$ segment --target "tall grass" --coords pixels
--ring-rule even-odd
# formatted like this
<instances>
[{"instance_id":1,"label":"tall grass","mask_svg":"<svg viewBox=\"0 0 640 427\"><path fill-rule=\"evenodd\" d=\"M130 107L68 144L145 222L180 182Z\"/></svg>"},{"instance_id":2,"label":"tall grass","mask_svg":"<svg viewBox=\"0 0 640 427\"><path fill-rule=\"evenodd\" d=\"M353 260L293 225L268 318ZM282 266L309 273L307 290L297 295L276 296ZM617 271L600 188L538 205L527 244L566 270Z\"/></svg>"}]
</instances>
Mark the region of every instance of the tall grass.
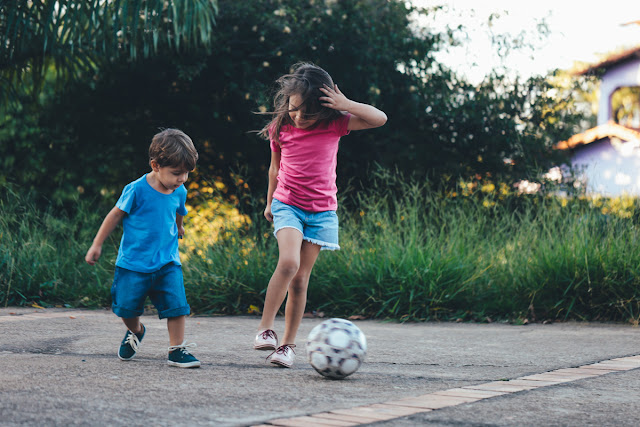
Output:
<instances>
[{"instance_id":1,"label":"tall grass","mask_svg":"<svg viewBox=\"0 0 640 427\"><path fill-rule=\"evenodd\" d=\"M378 171L377 184L343 199L339 214L341 222L340 251L322 251L311 278L307 308L335 316L357 315L402 320L446 319L535 321L565 319L630 321L637 324L640 317L640 233L638 227L639 204L633 199L562 198L553 196L517 194L505 186L487 182L459 183L456 191L440 189L389 171ZM9 192L0 203L0 302L7 304L56 304L108 306L109 289L119 235L113 236L97 269L83 263L84 254L103 217L86 203L79 203L73 215L61 216L50 210L38 211L23 197ZM218 222L215 242L198 208L187 222L187 236L182 248L187 296L195 314L239 314L256 311L262 307L265 289L277 261L277 245L269 223L262 217L263 203L257 200L242 221L227 216L228 221Z\"/></svg>"},{"instance_id":2,"label":"tall grass","mask_svg":"<svg viewBox=\"0 0 640 427\"><path fill-rule=\"evenodd\" d=\"M3 187L0 199L0 306L36 304L52 304L93 307L107 305L109 300L110 278L113 269L109 262L100 264L93 268L83 262L85 254L102 219L100 213L93 210L87 202L78 202L72 214L63 214L52 207L38 208L29 194L22 194L15 188ZM117 252L118 232L104 244L102 257L113 261Z\"/></svg>"}]
</instances>

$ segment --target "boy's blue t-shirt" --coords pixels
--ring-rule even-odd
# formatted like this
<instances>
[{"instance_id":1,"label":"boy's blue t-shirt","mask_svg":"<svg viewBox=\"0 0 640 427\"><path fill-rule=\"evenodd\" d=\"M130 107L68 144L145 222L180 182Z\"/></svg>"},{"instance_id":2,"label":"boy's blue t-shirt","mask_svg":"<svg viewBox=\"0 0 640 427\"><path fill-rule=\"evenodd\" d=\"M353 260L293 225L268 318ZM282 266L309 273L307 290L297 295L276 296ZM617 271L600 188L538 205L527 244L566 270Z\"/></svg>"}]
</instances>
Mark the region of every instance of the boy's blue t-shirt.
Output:
<instances>
[{"instance_id":1,"label":"boy's blue t-shirt","mask_svg":"<svg viewBox=\"0 0 640 427\"><path fill-rule=\"evenodd\" d=\"M125 186L116 207L127 213L123 220L123 234L115 266L142 273L150 273L158 270L168 263L181 265L178 249L178 231L176 221L176 214L184 216L188 213L185 206L187 191L183 184L171 194L163 194L152 188L147 181L147 174Z\"/></svg>"}]
</instances>

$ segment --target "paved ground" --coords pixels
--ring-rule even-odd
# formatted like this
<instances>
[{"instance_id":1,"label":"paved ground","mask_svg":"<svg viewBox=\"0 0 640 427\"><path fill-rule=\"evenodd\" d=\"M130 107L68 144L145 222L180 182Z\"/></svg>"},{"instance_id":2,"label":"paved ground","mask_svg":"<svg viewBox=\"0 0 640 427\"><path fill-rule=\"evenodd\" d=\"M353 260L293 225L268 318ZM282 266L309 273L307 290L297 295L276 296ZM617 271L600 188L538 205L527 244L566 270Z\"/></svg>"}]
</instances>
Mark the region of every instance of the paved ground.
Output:
<instances>
[{"instance_id":1,"label":"paved ground","mask_svg":"<svg viewBox=\"0 0 640 427\"><path fill-rule=\"evenodd\" d=\"M317 374L305 360L304 343L307 333L323 319L304 319L298 339L298 359L292 369L278 368L264 362L267 353L251 349L258 317L192 317L187 321L187 339L199 344L194 353L204 363L200 369L179 369L166 366L167 324L150 315L143 320L148 330L138 357L131 362L122 362L114 355L125 330L119 319L106 310L90 311L48 309L0 308L0 426L29 425L125 425L246 426L273 423L284 425L350 425L374 422L386 426L548 426L640 426L640 368L640 329L624 325L569 323L530 325L429 323L405 325L372 321L355 321L368 338L369 351L366 362L358 372L342 381L327 380ZM462 388L465 395L477 393L481 400L455 397L440 409L430 411L425 402L451 394L450 390ZM559 370L552 378L570 378L536 383L536 388L521 386L532 381L514 379ZM492 395L490 382L512 380L512 392ZM599 366L580 377L584 369L561 371L618 358L605 369ZM371 416L356 407L375 408L388 416ZM282 333L283 321L279 318L276 331ZM391 415L388 401L398 405Z\"/></svg>"}]
</instances>

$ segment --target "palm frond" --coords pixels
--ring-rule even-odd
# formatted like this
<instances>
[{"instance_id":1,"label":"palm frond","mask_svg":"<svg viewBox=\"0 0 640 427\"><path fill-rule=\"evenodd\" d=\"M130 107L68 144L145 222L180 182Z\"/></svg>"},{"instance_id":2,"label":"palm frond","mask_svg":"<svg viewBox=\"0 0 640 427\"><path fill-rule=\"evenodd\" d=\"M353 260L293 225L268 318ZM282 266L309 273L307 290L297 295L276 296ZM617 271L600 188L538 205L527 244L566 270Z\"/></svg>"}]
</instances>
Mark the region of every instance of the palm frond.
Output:
<instances>
[{"instance_id":1,"label":"palm frond","mask_svg":"<svg viewBox=\"0 0 640 427\"><path fill-rule=\"evenodd\" d=\"M0 0L0 102L6 103L12 99L12 93L28 91L35 96L42 90L41 86L48 68L53 65L58 75L67 78L74 78L93 69L98 64L126 56L135 61L141 53L144 58L166 49L177 53L210 48L217 15L217 0L37 0L20 1L10 0Z\"/></svg>"}]
</instances>

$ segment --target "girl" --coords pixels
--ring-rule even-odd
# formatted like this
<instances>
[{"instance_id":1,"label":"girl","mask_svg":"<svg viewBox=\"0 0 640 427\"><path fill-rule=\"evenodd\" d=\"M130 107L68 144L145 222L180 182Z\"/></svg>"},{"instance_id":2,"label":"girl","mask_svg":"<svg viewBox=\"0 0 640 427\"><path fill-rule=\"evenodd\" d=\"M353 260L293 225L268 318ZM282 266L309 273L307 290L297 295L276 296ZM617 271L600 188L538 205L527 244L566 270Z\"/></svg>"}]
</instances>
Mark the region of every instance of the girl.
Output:
<instances>
[{"instance_id":1,"label":"girl","mask_svg":"<svg viewBox=\"0 0 640 427\"><path fill-rule=\"evenodd\" d=\"M370 105L355 102L345 97L326 71L312 64L300 63L295 65L293 72L278 79L279 89L275 96L273 118L259 134L270 141L271 153L267 199L264 215L268 221L273 222L279 250L279 260L268 285L259 330L254 342L254 349L275 351L267 358L274 364L290 368L294 360L295 338L305 310L308 284L312 268L321 250L338 250L338 232L336 170L339 139L351 131L380 127L387 122L385 113ZM273 329L276 315L287 293L285 312L285 330L280 343Z\"/></svg>"}]
</instances>

